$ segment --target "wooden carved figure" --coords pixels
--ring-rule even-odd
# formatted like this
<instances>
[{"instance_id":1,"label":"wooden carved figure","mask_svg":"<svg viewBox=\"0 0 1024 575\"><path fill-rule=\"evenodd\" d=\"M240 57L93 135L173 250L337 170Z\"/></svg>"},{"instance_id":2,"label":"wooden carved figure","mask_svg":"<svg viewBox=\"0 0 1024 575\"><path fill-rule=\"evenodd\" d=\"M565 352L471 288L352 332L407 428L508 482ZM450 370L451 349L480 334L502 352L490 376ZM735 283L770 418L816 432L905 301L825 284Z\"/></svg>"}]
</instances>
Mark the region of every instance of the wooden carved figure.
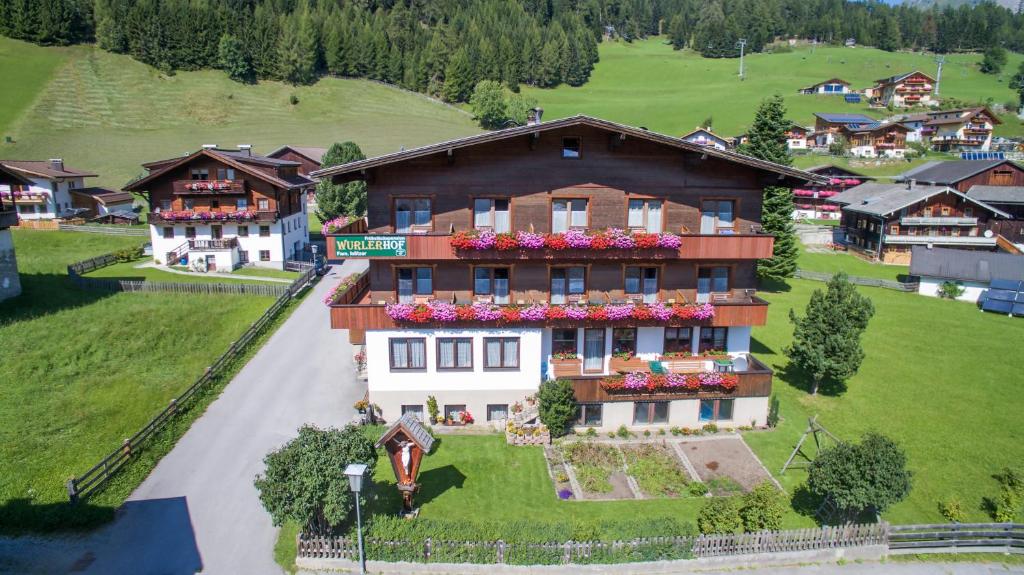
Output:
<instances>
[{"instance_id":1,"label":"wooden carved figure","mask_svg":"<svg viewBox=\"0 0 1024 575\"><path fill-rule=\"evenodd\" d=\"M419 485L416 481L422 458L432 447L434 439L413 414L406 413L388 429L374 445L379 448L383 446L387 452L396 478L398 489L403 497L403 513L413 513L413 496L419 489Z\"/></svg>"}]
</instances>

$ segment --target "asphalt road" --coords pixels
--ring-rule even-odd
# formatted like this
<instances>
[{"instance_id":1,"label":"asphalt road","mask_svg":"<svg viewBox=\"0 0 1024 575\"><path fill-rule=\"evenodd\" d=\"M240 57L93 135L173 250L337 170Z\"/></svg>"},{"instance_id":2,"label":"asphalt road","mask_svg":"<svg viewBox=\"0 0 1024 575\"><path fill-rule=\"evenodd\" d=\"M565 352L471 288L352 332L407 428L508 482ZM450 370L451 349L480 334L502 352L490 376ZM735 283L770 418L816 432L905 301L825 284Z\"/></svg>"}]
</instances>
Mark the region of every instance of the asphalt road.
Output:
<instances>
[{"instance_id":1,"label":"asphalt road","mask_svg":"<svg viewBox=\"0 0 1024 575\"><path fill-rule=\"evenodd\" d=\"M0 571L17 572L163 575L222 574L278 575L282 572L272 558L277 531L259 501L252 479L262 470L265 454L296 436L300 425L339 426L349 422L355 412L351 404L365 394L365 384L356 380L347 332L331 329L322 297L343 277L366 266L365 262L352 261L334 267L226 388L122 507L113 523L83 538L61 540L26 538L0 541Z\"/></svg>"}]
</instances>

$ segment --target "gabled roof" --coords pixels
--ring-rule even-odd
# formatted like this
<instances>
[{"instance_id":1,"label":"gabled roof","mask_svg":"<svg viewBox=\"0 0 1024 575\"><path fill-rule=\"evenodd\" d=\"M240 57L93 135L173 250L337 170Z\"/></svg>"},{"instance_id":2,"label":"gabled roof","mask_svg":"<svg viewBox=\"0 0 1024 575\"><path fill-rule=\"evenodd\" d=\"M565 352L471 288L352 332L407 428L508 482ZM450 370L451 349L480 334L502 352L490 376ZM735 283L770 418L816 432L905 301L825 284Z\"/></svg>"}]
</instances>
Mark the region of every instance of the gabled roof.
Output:
<instances>
[{"instance_id":1,"label":"gabled roof","mask_svg":"<svg viewBox=\"0 0 1024 575\"><path fill-rule=\"evenodd\" d=\"M60 168L55 167L50 161L30 161L0 160L0 164L6 167L26 175L47 178L90 177L96 177L97 174L69 168L62 164Z\"/></svg>"},{"instance_id":2,"label":"gabled roof","mask_svg":"<svg viewBox=\"0 0 1024 575\"><path fill-rule=\"evenodd\" d=\"M974 204L1002 217L1009 217L1008 214L983 202L970 198L966 195L948 186L916 184L912 186L901 183L866 183L853 187L825 201L842 205L845 212L861 213L878 216L886 216L904 208L942 193L950 193L961 197Z\"/></svg>"},{"instance_id":3,"label":"gabled roof","mask_svg":"<svg viewBox=\"0 0 1024 575\"><path fill-rule=\"evenodd\" d=\"M434 440L433 436L424 427L416 416L411 412L407 412L400 417L375 443L375 447L379 448L384 445L400 431L402 431L422 450L424 454L428 454L433 446Z\"/></svg>"},{"instance_id":4,"label":"gabled roof","mask_svg":"<svg viewBox=\"0 0 1024 575\"><path fill-rule=\"evenodd\" d=\"M807 168L804 169L811 173L830 176L836 172L840 172L844 175L848 175L863 179L874 179L870 177L845 167L832 164L825 164L823 165L818 165Z\"/></svg>"},{"instance_id":5,"label":"gabled roof","mask_svg":"<svg viewBox=\"0 0 1024 575\"><path fill-rule=\"evenodd\" d=\"M679 137L684 140L686 140L692 136L703 133L708 135L715 139L722 141L724 143L728 143L727 139L714 133L710 129L698 127L690 132Z\"/></svg>"},{"instance_id":6,"label":"gabled roof","mask_svg":"<svg viewBox=\"0 0 1024 575\"><path fill-rule=\"evenodd\" d=\"M9 185L31 185L33 182L14 170L6 167L0 164L0 184Z\"/></svg>"},{"instance_id":7,"label":"gabled roof","mask_svg":"<svg viewBox=\"0 0 1024 575\"><path fill-rule=\"evenodd\" d=\"M916 74L923 76L934 83L934 79L929 75L916 70L915 71L879 79L875 81L878 84L886 84L897 83L907 78Z\"/></svg>"},{"instance_id":8,"label":"gabled roof","mask_svg":"<svg viewBox=\"0 0 1024 575\"><path fill-rule=\"evenodd\" d=\"M981 185L973 185L967 192L968 197L977 200L988 203L999 204L1024 204L1024 186L1003 186Z\"/></svg>"},{"instance_id":9,"label":"gabled roof","mask_svg":"<svg viewBox=\"0 0 1024 575\"><path fill-rule=\"evenodd\" d=\"M1017 281L1024 280L1024 256L1012 254L974 250L966 250L920 246L913 246L911 254L912 258L909 273L913 275L952 280L988 282L994 279L1013 280Z\"/></svg>"},{"instance_id":10,"label":"gabled roof","mask_svg":"<svg viewBox=\"0 0 1024 575\"><path fill-rule=\"evenodd\" d=\"M926 114L929 118L927 125L934 125L955 124L967 122L979 113L983 113L990 119L993 124L1002 124L1001 120L986 106L978 107L954 109L929 112ZM952 113L959 114L953 118L938 118L937 116Z\"/></svg>"},{"instance_id":11,"label":"gabled roof","mask_svg":"<svg viewBox=\"0 0 1024 575\"><path fill-rule=\"evenodd\" d=\"M829 123L844 124L877 124L879 121L862 114L825 113L814 113L815 116Z\"/></svg>"},{"instance_id":12,"label":"gabled roof","mask_svg":"<svg viewBox=\"0 0 1024 575\"><path fill-rule=\"evenodd\" d=\"M926 122L932 117L927 113L919 113L915 114L902 115L898 117L897 121L901 123L920 122Z\"/></svg>"},{"instance_id":13,"label":"gabled roof","mask_svg":"<svg viewBox=\"0 0 1024 575\"><path fill-rule=\"evenodd\" d=\"M873 123L875 124L863 125L856 125L852 124L843 126L839 129L855 133L867 133L892 129L895 129L906 132L910 132L910 128L898 123L883 124L879 123Z\"/></svg>"},{"instance_id":14,"label":"gabled roof","mask_svg":"<svg viewBox=\"0 0 1024 575\"><path fill-rule=\"evenodd\" d=\"M275 158L285 153L289 150L306 158L318 164L322 164L322 158L329 148L300 146L288 145L284 145L265 155L271 158Z\"/></svg>"},{"instance_id":15,"label":"gabled roof","mask_svg":"<svg viewBox=\"0 0 1024 575\"><path fill-rule=\"evenodd\" d=\"M481 144L568 127L583 125L646 140L679 149L713 157L799 180L824 183L825 179L795 168L781 165L731 151L705 146L644 129L581 115L545 122L535 125L517 126L393 153L323 169L314 172L310 175L317 178L323 178L361 171L376 167Z\"/></svg>"},{"instance_id":16,"label":"gabled roof","mask_svg":"<svg viewBox=\"0 0 1024 575\"><path fill-rule=\"evenodd\" d=\"M830 79L813 84L805 88L802 88L802 90L811 90L820 86L828 84L840 84L848 86L852 84L840 78L832 78Z\"/></svg>"},{"instance_id":17,"label":"gabled roof","mask_svg":"<svg viewBox=\"0 0 1024 575\"><path fill-rule=\"evenodd\" d=\"M1000 160L969 160L935 161L929 162L896 176L896 181L905 181L912 178L921 183L952 185L1002 164L1016 165L1009 160Z\"/></svg>"},{"instance_id":18,"label":"gabled roof","mask_svg":"<svg viewBox=\"0 0 1024 575\"><path fill-rule=\"evenodd\" d=\"M270 159L259 156L252 156L244 152L226 152L221 150L201 149L201 150L175 160L151 162L147 164L153 168L145 177L129 183L124 186L124 191L144 191L147 184L169 172L202 156L208 157L219 161L244 173L280 188L288 189L314 184L312 180L300 175L284 179L268 174L264 171L254 167L254 165L285 166L299 166L297 162Z\"/></svg>"},{"instance_id":19,"label":"gabled roof","mask_svg":"<svg viewBox=\"0 0 1024 575\"><path fill-rule=\"evenodd\" d=\"M98 187L88 187L68 190L71 194L87 196L96 200L104 205L121 203L133 201L133 195L128 192L111 190L106 188Z\"/></svg>"}]
</instances>

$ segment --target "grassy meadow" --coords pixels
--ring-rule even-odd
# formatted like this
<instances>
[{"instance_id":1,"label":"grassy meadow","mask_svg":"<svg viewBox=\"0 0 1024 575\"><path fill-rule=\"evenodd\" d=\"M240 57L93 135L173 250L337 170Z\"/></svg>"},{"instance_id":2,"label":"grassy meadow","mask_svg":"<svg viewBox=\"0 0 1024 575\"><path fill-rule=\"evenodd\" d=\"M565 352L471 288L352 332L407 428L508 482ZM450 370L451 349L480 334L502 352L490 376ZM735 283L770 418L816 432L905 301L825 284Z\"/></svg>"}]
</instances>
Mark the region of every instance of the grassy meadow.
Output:
<instances>
[{"instance_id":1,"label":"grassy meadow","mask_svg":"<svg viewBox=\"0 0 1024 575\"><path fill-rule=\"evenodd\" d=\"M10 136L9 127L36 99L39 93L52 78L56 70L60 68L72 50L63 48L42 48L28 43L0 37L0 75L4 80L4 89L0 91L0 136Z\"/></svg>"},{"instance_id":2,"label":"grassy meadow","mask_svg":"<svg viewBox=\"0 0 1024 575\"><path fill-rule=\"evenodd\" d=\"M229 147L241 143L252 144L257 152L268 152L284 143L326 147L336 141L355 140L369 156L479 132L470 114L419 95L370 81L327 78L312 86L294 87L274 81L245 85L230 81L222 71L179 72L169 77L127 56L111 54L89 45L60 49L38 47L0 37L0 78L24 69L24 59L58 60L50 81L38 81L19 87L24 101L34 103L20 114L11 113L6 106L0 106L0 128L6 113L12 117L4 133L13 136L15 144L0 143L0 158L25 159L63 157L69 166L90 170L101 175L89 182L118 188L142 172L142 162L186 154L209 142ZM290 104L291 95L298 97L298 105Z\"/></svg>"},{"instance_id":3,"label":"grassy meadow","mask_svg":"<svg viewBox=\"0 0 1024 575\"><path fill-rule=\"evenodd\" d=\"M673 51L662 37L630 43L616 42L600 44L600 60L587 83L580 87L562 86L551 90L524 88L526 93L537 98L549 118L586 114L678 136L687 133L711 116L714 130L724 136L732 136L745 131L752 121L757 104L765 97L775 93L783 94L791 118L801 124L813 125L813 112L863 113L878 118L884 113L870 109L866 104L847 104L841 96L797 95L797 89L834 77L840 77L852 83L855 90L867 87L876 79L918 69L934 76L936 67L932 55L905 52L891 53L871 48L799 47L788 53L750 55L745 58L746 80L738 79L739 59L706 59L691 51ZM943 71L940 95L971 101L982 101L991 97L996 104L1016 100L1016 95L1008 86L1009 79L1024 59L1023 55L1011 53L1007 64L999 76L982 74L978 69L981 54L948 54ZM997 135L1023 135L1024 130L1014 117L1008 116L996 131Z\"/></svg>"},{"instance_id":4,"label":"grassy meadow","mask_svg":"<svg viewBox=\"0 0 1024 575\"><path fill-rule=\"evenodd\" d=\"M0 403L0 531L67 526L65 480L88 469L138 429L186 387L272 303L271 297L83 292L72 287L66 276L66 264L113 250L138 245L140 239L64 232L13 230L23 294L0 303L0 386L4 391L4 401ZM122 490L109 501L99 498L96 504L117 505L130 488ZM78 516L84 522L94 521L95 514L83 513ZM194 330L197 321L204 327Z\"/></svg>"}]
</instances>

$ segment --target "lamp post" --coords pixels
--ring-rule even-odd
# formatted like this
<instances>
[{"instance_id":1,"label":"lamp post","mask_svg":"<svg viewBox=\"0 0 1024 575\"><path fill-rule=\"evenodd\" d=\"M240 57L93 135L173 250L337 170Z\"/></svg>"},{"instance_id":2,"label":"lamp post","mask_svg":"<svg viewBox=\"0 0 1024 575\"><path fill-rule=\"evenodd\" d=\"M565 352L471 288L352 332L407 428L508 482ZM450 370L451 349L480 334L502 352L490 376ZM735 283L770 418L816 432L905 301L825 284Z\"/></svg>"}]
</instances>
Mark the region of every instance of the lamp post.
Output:
<instances>
[{"instance_id":1,"label":"lamp post","mask_svg":"<svg viewBox=\"0 0 1024 575\"><path fill-rule=\"evenodd\" d=\"M357 526L359 553L360 574L365 575L366 572L362 530L361 525L360 494L362 489L364 476L367 469L367 464L354 463L346 466L344 473L349 481L351 491L355 497L357 521Z\"/></svg>"}]
</instances>

